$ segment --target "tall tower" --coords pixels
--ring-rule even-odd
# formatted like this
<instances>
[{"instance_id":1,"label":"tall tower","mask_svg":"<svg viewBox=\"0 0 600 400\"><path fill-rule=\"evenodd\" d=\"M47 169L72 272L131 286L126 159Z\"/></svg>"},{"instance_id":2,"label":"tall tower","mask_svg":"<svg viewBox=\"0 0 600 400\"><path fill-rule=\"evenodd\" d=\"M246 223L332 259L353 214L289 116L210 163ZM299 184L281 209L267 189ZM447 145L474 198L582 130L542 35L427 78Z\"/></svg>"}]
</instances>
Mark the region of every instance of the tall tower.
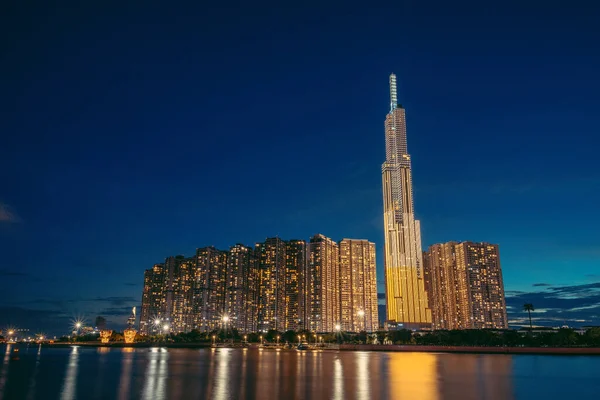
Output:
<instances>
[{"instance_id":1,"label":"tall tower","mask_svg":"<svg viewBox=\"0 0 600 400\"><path fill-rule=\"evenodd\" d=\"M400 328L427 328L431 326L431 312L428 306L427 296L425 291L420 232L420 222L414 218L410 156L407 151L405 109L397 104L396 75L390 74L390 110L385 119L386 159L382 166L385 249L384 253L387 317L388 323L395 323Z\"/></svg>"}]
</instances>

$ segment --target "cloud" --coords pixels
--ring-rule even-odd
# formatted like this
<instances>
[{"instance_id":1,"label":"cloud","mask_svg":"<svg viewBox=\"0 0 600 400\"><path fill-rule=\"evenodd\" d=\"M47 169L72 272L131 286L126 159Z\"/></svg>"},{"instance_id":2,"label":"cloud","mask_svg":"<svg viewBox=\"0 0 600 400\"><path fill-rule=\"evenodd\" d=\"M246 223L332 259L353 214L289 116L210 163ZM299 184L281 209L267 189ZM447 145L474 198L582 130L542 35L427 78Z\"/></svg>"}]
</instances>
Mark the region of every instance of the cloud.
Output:
<instances>
[{"instance_id":1,"label":"cloud","mask_svg":"<svg viewBox=\"0 0 600 400\"><path fill-rule=\"evenodd\" d=\"M32 336L39 332L43 332L47 334L59 335L64 333L68 330L67 328L71 323L72 317L66 313L59 309L42 309L12 306L0 307L0 321L2 321L1 329L9 326L21 329L28 329L27 335Z\"/></svg>"},{"instance_id":2,"label":"cloud","mask_svg":"<svg viewBox=\"0 0 600 400\"><path fill-rule=\"evenodd\" d=\"M527 312L523 311L523 304L528 303L533 304L536 310L532 314L532 320L536 325L553 326L567 325L572 326L595 325L600 323L600 281L588 284L556 286L550 286L546 284L535 284L541 290L532 292L514 291L506 291L506 300L510 324L516 326L529 324Z\"/></svg>"},{"instance_id":3,"label":"cloud","mask_svg":"<svg viewBox=\"0 0 600 400\"><path fill-rule=\"evenodd\" d=\"M99 313L100 315L113 316L128 316L130 315L132 311L132 307L126 306L128 307L111 307L104 309Z\"/></svg>"},{"instance_id":4,"label":"cloud","mask_svg":"<svg viewBox=\"0 0 600 400\"><path fill-rule=\"evenodd\" d=\"M0 222L11 223L17 223L21 222L21 219L14 210L11 209L7 204L3 203L0 202Z\"/></svg>"},{"instance_id":5,"label":"cloud","mask_svg":"<svg viewBox=\"0 0 600 400\"><path fill-rule=\"evenodd\" d=\"M552 284L544 283L535 283L531 285L534 287L548 287L553 286Z\"/></svg>"},{"instance_id":6,"label":"cloud","mask_svg":"<svg viewBox=\"0 0 600 400\"><path fill-rule=\"evenodd\" d=\"M137 283L133 283L128 282L124 283L125 286L136 287L141 285Z\"/></svg>"}]
</instances>

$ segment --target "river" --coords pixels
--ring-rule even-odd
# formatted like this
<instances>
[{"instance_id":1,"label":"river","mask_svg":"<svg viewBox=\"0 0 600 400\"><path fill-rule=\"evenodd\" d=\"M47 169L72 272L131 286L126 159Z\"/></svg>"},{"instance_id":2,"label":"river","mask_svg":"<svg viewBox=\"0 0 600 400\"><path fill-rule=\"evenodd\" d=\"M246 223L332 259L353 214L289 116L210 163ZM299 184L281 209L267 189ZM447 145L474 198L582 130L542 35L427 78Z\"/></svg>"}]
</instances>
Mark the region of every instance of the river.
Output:
<instances>
[{"instance_id":1,"label":"river","mask_svg":"<svg viewBox=\"0 0 600 400\"><path fill-rule=\"evenodd\" d=\"M309 351L256 349L94 348L73 347L69 348L20 347L19 360L13 359L9 346L0 346L2 357L0 367L0 400L15 399L224 399L416 399L420 400L441 399L582 399L598 398L600 391L600 356L497 355L340 351Z\"/></svg>"}]
</instances>

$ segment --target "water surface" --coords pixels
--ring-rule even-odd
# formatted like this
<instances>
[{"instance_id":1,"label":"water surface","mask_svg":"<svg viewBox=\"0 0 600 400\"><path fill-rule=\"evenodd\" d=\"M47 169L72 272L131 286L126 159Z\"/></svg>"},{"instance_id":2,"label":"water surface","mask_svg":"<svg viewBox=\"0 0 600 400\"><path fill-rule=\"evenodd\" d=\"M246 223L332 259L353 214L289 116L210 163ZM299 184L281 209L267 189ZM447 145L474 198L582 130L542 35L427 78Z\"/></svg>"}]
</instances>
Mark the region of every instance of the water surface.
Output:
<instances>
[{"instance_id":1,"label":"water surface","mask_svg":"<svg viewBox=\"0 0 600 400\"><path fill-rule=\"evenodd\" d=\"M140 349L120 349L72 347L68 348L20 347L19 361L10 357L10 346L2 346L0 370L0 399L237 399L408 399L531 399L598 398L600 391L600 357L586 356L488 355L413 353L311 351L246 349L170 349L162 348Z\"/></svg>"}]
</instances>

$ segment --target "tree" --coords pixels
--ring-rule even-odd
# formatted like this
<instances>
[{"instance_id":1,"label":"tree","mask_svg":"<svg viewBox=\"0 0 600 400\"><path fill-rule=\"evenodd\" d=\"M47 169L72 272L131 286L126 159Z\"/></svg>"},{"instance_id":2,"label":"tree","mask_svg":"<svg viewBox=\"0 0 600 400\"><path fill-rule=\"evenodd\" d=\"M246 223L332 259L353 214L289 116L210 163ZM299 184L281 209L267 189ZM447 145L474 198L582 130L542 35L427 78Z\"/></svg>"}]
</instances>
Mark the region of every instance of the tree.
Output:
<instances>
[{"instance_id":1,"label":"tree","mask_svg":"<svg viewBox=\"0 0 600 400\"><path fill-rule=\"evenodd\" d=\"M532 303L525 303L523 307L523 310L528 312L530 325L530 332L532 329L531 311L535 311L534 307Z\"/></svg>"}]
</instances>

